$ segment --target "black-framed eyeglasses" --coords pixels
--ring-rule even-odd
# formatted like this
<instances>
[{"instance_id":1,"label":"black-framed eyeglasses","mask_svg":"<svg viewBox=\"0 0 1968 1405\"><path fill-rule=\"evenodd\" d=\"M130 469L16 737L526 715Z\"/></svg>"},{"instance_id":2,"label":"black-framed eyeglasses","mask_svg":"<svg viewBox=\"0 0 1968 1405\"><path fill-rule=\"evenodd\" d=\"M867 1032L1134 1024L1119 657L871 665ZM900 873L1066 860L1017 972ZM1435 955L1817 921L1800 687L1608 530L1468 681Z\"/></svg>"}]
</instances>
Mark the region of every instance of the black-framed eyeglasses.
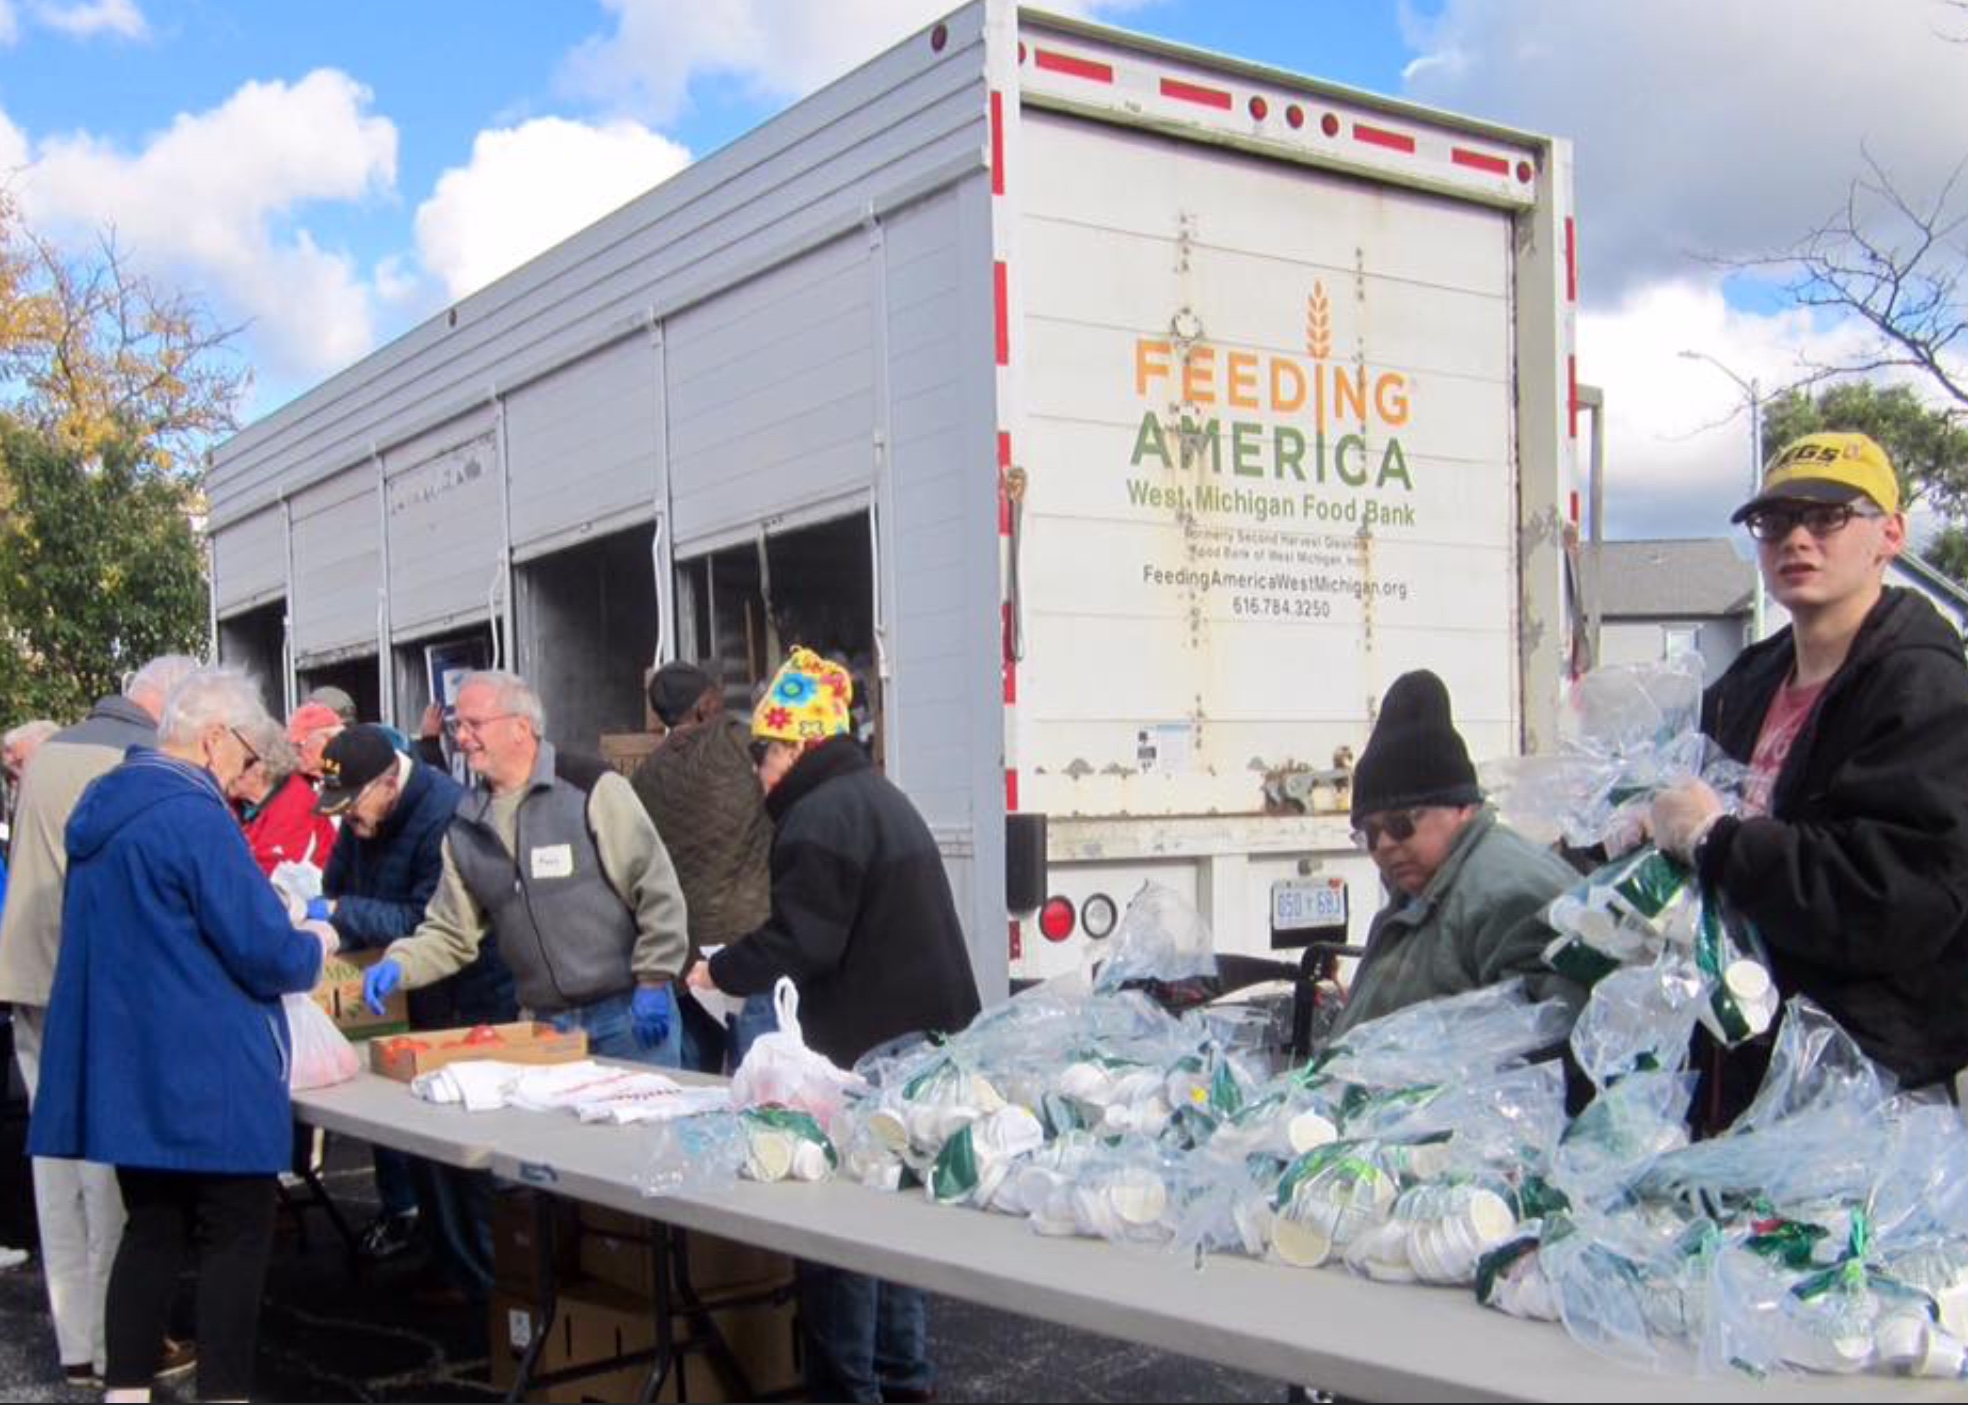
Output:
<instances>
[{"instance_id":1,"label":"black-framed eyeglasses","mask_svg":"<svg viewBox=\"0 0 1968 1405\"><path fill-rule=\"evenodd\" d=\"M1427 806L1413 809L1394 811L1362 819L1352 831L1353 842L1362 850L1371 853L1377 846L1383 835L1397 844L1405 843L1414 837L1420 818L1427 812Z\"/></svg>"},{"instance_id":2,"label":"black-framed eyeglasses","mask_svg":"<svg viewBox=\"0 0 1968 1405\"><path fill-rule=\"evenodd\" d=\"M770 745L770 739L756 738L748 743L748 751L755 767L762 766L768 753Z\"/></svg>"},{"instance_id":3,"label":"black-framed eyeglasses","mask_svg":"<svg viewBox=\"0 0 1968 1405\"><path fill-rule=\"evenodd\" d=\"M1745 525L1756 540L1764 542L1784 541L1801 525L1815 538L1823 539L1841 531L1855 519L1877 520L1885 515L1878 512L1861 510L1849 504L1810 504L1791 507L1769 506L1757 509L1745 519Z\"/></svg>"},{"instance_id":4,"label":"black-framed eyeglasses","mask_svg":"<svg viewBox=\"0 0 1968 1405\"><path fill-rule=\"evenodd\" d=\"M245 738L236 727L228 726L228 730L243 750L247 759L242 771L248 771L260 765L264 759Z\"/></svg>"}]
</instances>

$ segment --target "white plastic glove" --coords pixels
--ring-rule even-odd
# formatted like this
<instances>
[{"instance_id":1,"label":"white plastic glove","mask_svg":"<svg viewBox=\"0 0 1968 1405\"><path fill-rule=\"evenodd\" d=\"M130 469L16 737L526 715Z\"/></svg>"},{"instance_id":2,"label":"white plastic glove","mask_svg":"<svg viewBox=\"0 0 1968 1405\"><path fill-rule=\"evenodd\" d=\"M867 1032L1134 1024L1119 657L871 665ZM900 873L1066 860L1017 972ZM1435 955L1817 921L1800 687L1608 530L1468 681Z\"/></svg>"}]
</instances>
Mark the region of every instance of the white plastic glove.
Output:
<instances>
[{"instance_id":1,"label":"white plastic glove","mask_svg":"<svg viewBox=\"0 0 1968 1405\"><path fill-rule=\"evenodd\" d=\"M1712 827L1725 813L1723 802L1711 787L1697 778L1665 790L1655 796L1649 818L1649 826L1655 843L1663 851L1691 865L1695 850Z\"/></svg>"}]
</instances>

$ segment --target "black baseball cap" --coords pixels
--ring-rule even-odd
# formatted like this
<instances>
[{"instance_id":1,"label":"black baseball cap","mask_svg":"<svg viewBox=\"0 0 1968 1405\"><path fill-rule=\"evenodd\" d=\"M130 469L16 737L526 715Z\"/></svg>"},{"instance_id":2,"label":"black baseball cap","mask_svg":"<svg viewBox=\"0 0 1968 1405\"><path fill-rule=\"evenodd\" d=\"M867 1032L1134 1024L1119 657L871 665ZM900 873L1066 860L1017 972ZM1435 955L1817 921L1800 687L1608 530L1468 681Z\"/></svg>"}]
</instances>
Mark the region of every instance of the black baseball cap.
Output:
<instances>
[{"instance_id":1,"label":"black baseball cap","mask_svg":"<svg viewBox=\"0 0 1968 1405\"><path fill-rule=\"evenodd\" d=\"M323 787L315 808L319 814L334 815L347 808L370 783L396 767L399 753L389 734L378 725L365 724L343 729L328 742L321 759Z\"/></svg>"}]
</instances>

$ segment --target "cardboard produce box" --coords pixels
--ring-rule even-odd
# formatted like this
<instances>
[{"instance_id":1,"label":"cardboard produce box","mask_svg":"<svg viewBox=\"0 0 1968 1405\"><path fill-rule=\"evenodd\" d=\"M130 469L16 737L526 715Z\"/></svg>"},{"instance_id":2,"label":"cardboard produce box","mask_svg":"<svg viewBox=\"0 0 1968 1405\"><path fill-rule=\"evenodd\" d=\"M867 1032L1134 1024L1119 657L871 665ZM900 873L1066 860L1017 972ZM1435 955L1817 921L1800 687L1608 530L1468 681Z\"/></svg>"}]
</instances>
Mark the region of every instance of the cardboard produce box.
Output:
<instances>
[{"instance_id":1,"label":"cardboard produce box","mask_svg":"<svg viewBox=\"0 0 1968 1405\"><path fill-rule=\"evenodd\" d=\"M554 1196L541 1197L532 1190L513 1189L502 1191L494 1197L490 1225L493 1247L494 1278L499 1287L535 1301L544 1289L543 1270L550 1267L557 1283L577 1277L579 1233L573 1202ZM552 1217L552 1254L543 1256L536 1208L543 1199Z\"/></svg>"},{"instance_id":2,"label":"cardboard produce box","mask_svg":"<svg viewBox=\"0 0 1968 1405\"><path fill-rule=\"evenodd\" d=\"M578 1206L579 1228L578 1266L582 1275L646 1299L652 1289L654 1249L651 1239L654 1222L592 1204ZM792 1283L793 1259L785 1254L694 1231L685 1234L687 1268L692 1289L705 1301L714 1303L718 1298Z\"/></svg>"},{"instance_id":3,"label":"cardboard produce box","mask_svg":"<svg viewBox=\"0 0 1968 1405\"><path fill-rule=\"evenodd\" d=\"M344 1034L354 1041L404 1032L408 1028L407 995L400 989L386 1000L384 1015L376 1016L363 999L363 981L368 970L384 957L383 948L340 952L324 961L321 977L311 996Z\"/></svg>"},{"instance_id":4,"label":"cardboard produce box","mask_svg":"<svg viewBox=\"0 0 1968 1405\"><path fill-rule=\"evenodd\" d=\"M542 1374L594 1363L655 1346L655 1329L650 1304L604 1284L581 1280L561 1287L558 1310L535 1370ZM740 1309L714 1310L711 1315L747 1376L753 1395L782 1392L800 1384L800 1356L795 1312L790 1300ZM491 1295L489 1329L491 1385L502 1392L513 1384L519 1360L541 1327L537 1306L531 1298L500 1287ZM679 1353L657 1401L721 1404L735 1398L706 1355L685 1350L692 1328L681 1316L676 1323ZM621 1367L530 1393L529 1399L563 1405L636 1399L650 1368L645 1364Z\"/></svg>"},{"instance_id":5,"label":"cardboard produce box","mask_svg":"<svg viewBox=\"0 0 1968 1405\"><path fill-rule=\"evenodd\" d=\"M512 1063L541 1065L579 1061L587 1056L587 1034L579 1029L562 1033L546 1022L521 1022L479 1027L496 1032L498 1039L480 1043L465 1043L473 1028L418 1032L403 1039L372 1042L370 1046L371 1071L407 1083L420 1074L466 1060L495 1060Z\"/></svg>"},{"instance_id":6,"label":"cardboard produce box","mask_svg":"<svg viewBox=\"0 0 1968 1405\"><path fill-rule=\"evenodd\" d=\"M659 735L646 732L604 734L599 738L602 757L611 768L626 776L632 776L642 761L656 749L662 739Z\"/></svg>"}]
</instances>

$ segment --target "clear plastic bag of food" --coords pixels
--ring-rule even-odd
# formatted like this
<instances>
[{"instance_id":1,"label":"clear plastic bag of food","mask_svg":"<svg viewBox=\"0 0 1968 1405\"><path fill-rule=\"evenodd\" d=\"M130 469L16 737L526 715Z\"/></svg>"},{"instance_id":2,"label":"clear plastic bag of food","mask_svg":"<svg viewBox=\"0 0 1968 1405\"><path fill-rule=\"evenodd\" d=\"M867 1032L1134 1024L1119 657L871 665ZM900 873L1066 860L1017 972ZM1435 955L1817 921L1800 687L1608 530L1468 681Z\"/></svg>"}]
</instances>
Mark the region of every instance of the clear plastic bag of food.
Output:
<instances>
[{"instance_id":1,"label":"clear plastic bag of food","mask_svg":"<svg viewBox=\"0 0 1968 1405\"><path fill-rule=\"evenodd\" d=\"M732 1080L731 1093L734 1107L741 1109L776 1107L803 1111L815 1117L823 1130L831 1130L842 1114L849 1094L865 1088L858 1076L837 1067L805 1043L798 1016L798 991L791 980L780 978L774 992L778 1029L756 1040Z\"/></svg>"},{"instance_id":2,"label":"clear plastic bag of food","mask_svg":"<svg viewBox=\"0 0 1968 1405\"><path fill-rule=\"evenodd\" d=\"M315 1089L350 1081L360 1073L361 1062L352 1045L322 1008L307 993L284 995L282 1004L289 1032L289 1086L292 1091Z\"/></svg>"},{"instance_id":3,"label":"clear plastic bag of food","mask_svg":"<svg viewBox=\"0 0 1968 1405\"><path fill-rule=\"evenodd\" d=\"M1660 1071L1632 1074L1603 1091L1567 1128L1553 1156L1550 1180L1577 1207L1607 1209L1624 1203L1662 1158L1689 1145L1687 1117L1696 1079L1690 1074Z\"/></svg>"},{"instance_id":4,"label":"clear plastic bag of food","mask_svg":"<svg viewBox=\"0 0 1968 1405\"><path fill-rule=\"evenodd\" d=\"M1704 988L1698 971L1686 953L1665 949L1651 966L1629 966L1616 970L1594 985L1573 1029L1570 1044L1574 1060L1595 1086L1604 1089L1620 1078L1637 1072L1680 1071L1686 1067Z\"/></svg>"},{"instance_id":5,"label":"clear plastic bag of food","mask_svg":"<svg viewBox=\"0 0 1968 1405\"><path fill-rule=\"evenodd\" d=\"M1532 1002L1523 981L1512 981L1417 1004L1353 1028L1314 1063L1312 1072L1329 1080L1376 1089L1393 1089L1460 1082L1475 1076L1512 1066L1562 1047L1573 1024L1574 1012L1561 1001Z\"/></svg>"},{"instance_id":6,"label":"clear plastic bag of food","mask_svg":"<svg viewBox=\"0 0 1968 1405\"><path fill-rule=\"evenodd\" d=\"M1148 882L1133 898L1109 941L1094 984L1097 991L1114 992L1137 983L1171 983L1216 975L1217 969L1210 926L1192 904L1171 888Z\"/></svg>"},{"instance_id":7,"label":"clear plastic bag of food","mask_svg":"<svg viewBox=\"0 0 1968 1405\"><path fill-rule=\"evenodd\" d=\"M636 1186L645 1197L712 1195L727 1190L741 1177L749 1146L748 1130L737 1113L718 1113L646 1124L622 1133L641 1138L646 1152Z\"/></svg>"}]
</instances>

